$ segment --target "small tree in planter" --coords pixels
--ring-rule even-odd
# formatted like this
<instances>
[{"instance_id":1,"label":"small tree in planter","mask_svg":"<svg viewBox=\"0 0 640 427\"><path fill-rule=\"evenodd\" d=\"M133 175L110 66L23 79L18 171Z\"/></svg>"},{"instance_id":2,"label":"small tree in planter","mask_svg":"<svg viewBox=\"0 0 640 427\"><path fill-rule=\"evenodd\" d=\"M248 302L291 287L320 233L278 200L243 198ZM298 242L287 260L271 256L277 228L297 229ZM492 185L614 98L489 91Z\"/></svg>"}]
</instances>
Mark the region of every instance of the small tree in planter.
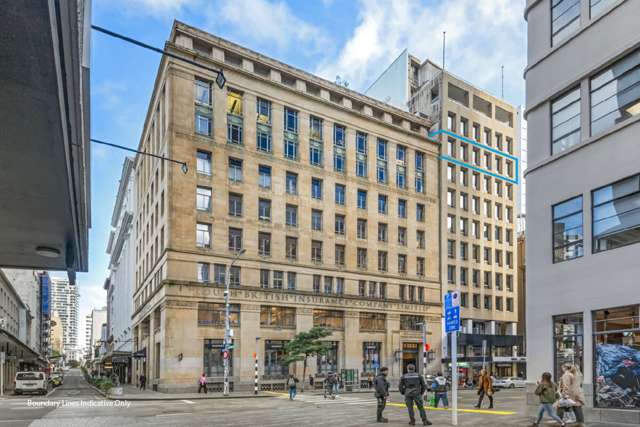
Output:
<instances>
[{"instance_id":1,"label":"small tree in planter","mask_svg":"<svg viewBox=\"0 0 640 427\"><path fill-rule=\"evenodd\" d=\"M320 341L321 339L331 335L331 331L324 327L316 326L305 332L298 333L294 338L286 344L285 349L286 354L283 362L288 365L299 361L303 361L303 376L301 384L301 390L303 393L306 377L307 361L309 357L327 355L328 348L325 342Z\"/></svg>"}]
</instances>

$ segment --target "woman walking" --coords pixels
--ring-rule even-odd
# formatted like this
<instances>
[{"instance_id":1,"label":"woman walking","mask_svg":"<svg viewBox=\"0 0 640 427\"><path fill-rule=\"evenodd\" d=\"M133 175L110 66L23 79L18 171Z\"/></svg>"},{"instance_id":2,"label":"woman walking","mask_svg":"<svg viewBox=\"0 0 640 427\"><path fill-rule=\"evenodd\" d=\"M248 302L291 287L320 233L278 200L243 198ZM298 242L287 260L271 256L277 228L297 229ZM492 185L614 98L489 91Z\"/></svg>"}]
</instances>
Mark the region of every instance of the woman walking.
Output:
<instances>
[{"instance_id":1,"label":"woman walking","mask_svg":"<svg viewBox=\"0 0 640 427\"><path fill-rule=\"evenodd\" d=\"M558 413L559 417L563 417L565 411L569 409L573 411L576 417L577 426L584 426L584 416L582 408L585 404L585 399L582 387L583 376L579 368L576 365L568 364L563 366L564 372L561 378L560 385L560 391L563 397L566 397L576 402L576 406L568 408L559 408Z\"/></svg>"},{"instance_id":2,"label":"woman walking","mask_svg":"<svg viewBox=\"0 0 640 427\"><path fill-rule=\"evenodd\" d=\"M554 410L553 405L557 398L558 393L556 385L551 380L551 374L545 371L542 376L534 393L539 396L540 402L540 406L538 410L538 416L536 421L531 427L538 427L543 417L545 411L553 419L560 423L562 427L566 426L561 417L556 414Z\"/></svg>"},{"instance_id":3,"label":"woman walking","mask_svg":"<svg viewBox=\"0 0 640 427\"><path fill-rule=\"evenodd\" d=\"M475 408L480 408L485 395L488 396L490 403L488 409L493 409L493 393L494 395L493 383L491 377L485 369L480 370L480 375L478 379L478 393L479 399L477 405L475 405Z\"/></svg>"}]
</instances>

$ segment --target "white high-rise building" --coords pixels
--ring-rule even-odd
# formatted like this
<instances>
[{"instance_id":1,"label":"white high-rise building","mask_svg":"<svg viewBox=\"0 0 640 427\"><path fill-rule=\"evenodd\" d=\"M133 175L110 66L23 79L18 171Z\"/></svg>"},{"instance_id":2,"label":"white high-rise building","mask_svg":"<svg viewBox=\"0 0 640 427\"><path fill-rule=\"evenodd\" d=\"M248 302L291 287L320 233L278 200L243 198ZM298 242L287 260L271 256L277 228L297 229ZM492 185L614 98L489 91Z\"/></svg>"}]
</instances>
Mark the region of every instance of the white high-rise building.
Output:
<instances>
[{"instance_id":1,"label":"white high-rise building","mask_svg":"<svg viewBox=\"0 0 640 427\"><path fill-rule=\"evenodd\" d=\"M77 284L71 284L68 279L62 278L51 278L51 299L52 311L57 311L62 322L63 334L63 340L65 351L69 355L73 352L78 349L78 324L79 302L79 294ZM75 352L73 356L75 360Z\"/></svg>"}]
</instances>

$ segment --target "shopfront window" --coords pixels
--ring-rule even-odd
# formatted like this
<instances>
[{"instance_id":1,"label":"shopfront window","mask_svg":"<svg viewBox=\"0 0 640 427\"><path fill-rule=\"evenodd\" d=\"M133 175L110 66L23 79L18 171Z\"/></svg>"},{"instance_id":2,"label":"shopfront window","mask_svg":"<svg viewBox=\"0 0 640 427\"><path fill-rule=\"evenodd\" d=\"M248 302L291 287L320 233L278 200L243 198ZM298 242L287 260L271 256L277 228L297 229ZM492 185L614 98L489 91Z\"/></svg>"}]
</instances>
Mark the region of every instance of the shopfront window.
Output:
<instances>
[{"instance_id":1,"label":"shopfront window","mask_svg":"<svg viewBox=\"0 0 640 427\"><path fill-rule=\"evenodd\" d=\"M593 316L595 384L595 406L605 408L640 409L640 304L618 308L613 308L594 311Z\"/></svg>"},{"instance_id":2,"label":"shopfront window","mask_svg":"<svg viewBox=\"0 0 640 427\"><path fill-rule=\"evenodd\" d=\"M331 329L340 330L344 329L344 312L335 310L325 310L317 309L313 311L313 325L325 327Z\"/></svg>"},{"instance_id":3,"label":"shopfront window","mask_svg":"<svg viewBox=\"0 0 640 427\"><path fill-rule=\"evenodd\" d=\"M363 342L363 358L362 373L370 373L376 374L380 368L381 342Z\"/></svg>"},{"instance_id":4,"label":"shopfront window","mask_svg":"<svg viewBox=\"0 0 640 427\"><path fill-rule=\"evenodd\" d=\"M276 340L265 340L264 373L265 377L274 378L284 378L288 373L288 366L283 361L285 354L285 347L288 341Z\"/></svg>"},{"instance_id":5,"label":"shopfront window","mask_svg":"<svg viewBox=\"0 0 640 427\"><path fill-rule=\"evenodd\" d=\"M295 328L296 322L295 323L296 309L292 307L268 306L260 306L260 326L263 327L288 328Z\"/></svg>"},{"instance_id":6,"label":"shopfront window","mask_svg":"<svg viewBox=\"0 0 640 427\"><path fill-rule=\"evenodd\" d=\"M324 343L327 347L327 354L317 357L317 369L318 373L322 374L326 374L329 372L338 372L338 342L332 341ZM314 315L315 318L315 312Z\"/></svg>"},{"instance_id":7,"label":"shopfront window","mask_svg":"<svg viewBox=\"0 0 640 427\"><path fill-rule=\"evenodd\" d=\"M554 378L558 382L562 374L562 366L567 363L576 365L583 369L583 317L582 313L554 316L554 345L555 349L554 356Z\"/></svg>"},{"instance_id":8,"label":"shopfront window","mask_svg":"<svg viewBox=\"0 0 640 427\"><path fill-rule=\"evenodd\" d=\"M223 339L205 339L203 353L204 357L203 362L203 371L207 377L224 377L224 372L223 343ZM233 377L233 350L229 350L230 357L229 358L229 375Z\"/></svg>"}]
</instances>

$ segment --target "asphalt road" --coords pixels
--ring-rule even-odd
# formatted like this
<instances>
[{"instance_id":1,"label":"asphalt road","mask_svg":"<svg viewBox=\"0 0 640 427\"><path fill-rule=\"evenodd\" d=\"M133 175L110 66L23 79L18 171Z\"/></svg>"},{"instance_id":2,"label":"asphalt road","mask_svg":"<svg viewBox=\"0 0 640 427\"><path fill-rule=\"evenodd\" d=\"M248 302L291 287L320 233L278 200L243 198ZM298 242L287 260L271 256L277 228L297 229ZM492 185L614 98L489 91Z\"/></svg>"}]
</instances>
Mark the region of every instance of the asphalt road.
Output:
<instances>
[{"instance_id":1,"label":"asphalt road","mask_svg":"<svg viewBox=\"0 0 640 427\"><path fill-rule=\"evenodd\" d=\"M258 426L262 427L305 426L357 427L378 425L375 420L376 402L371 393L340 394L335 400L325 400L321 395L299 394L295 401L290 401L285 393L274 393L272 398L255 399L249 398L220 400L131 401L127 402L106 400L86 383L79 370L71 370L66 374L64 385L50 392L49 396L8 396L0 401L0 427L8 426L61 427L118 426ZM523 389L501 391L495 397L495 411L486 411L487 402L483 405L485 410L478 411L473 408L476 398L474 391L460 391L460 426L497 427L528 426L532 421L524 416L525 395ZM407 426L408 416L401 396L393 392L384 415L390 420L388 426ZM428 416L435 426L451 426L451 412L441 409L428 411Z\"/></svg>"}]
</instances>

